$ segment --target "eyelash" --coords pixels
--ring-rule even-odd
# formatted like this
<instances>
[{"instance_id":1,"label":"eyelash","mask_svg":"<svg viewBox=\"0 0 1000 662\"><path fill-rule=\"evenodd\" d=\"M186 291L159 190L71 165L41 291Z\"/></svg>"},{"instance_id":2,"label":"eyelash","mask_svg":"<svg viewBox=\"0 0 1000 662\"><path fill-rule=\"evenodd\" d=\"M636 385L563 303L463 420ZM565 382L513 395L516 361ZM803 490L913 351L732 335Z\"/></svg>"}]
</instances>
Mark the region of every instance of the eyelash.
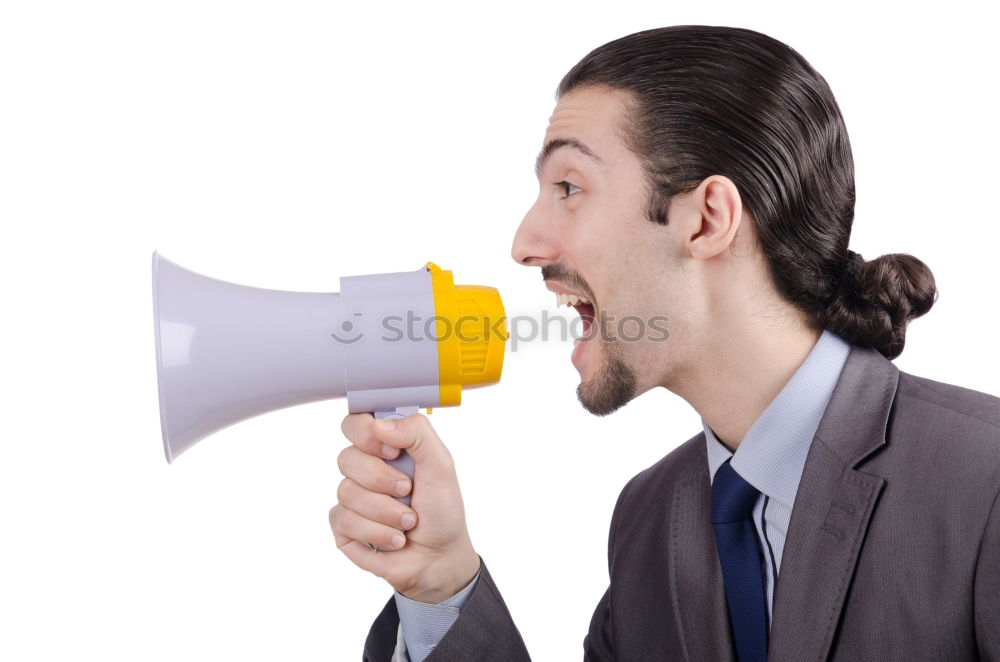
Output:
<instances>
[{"instance_id":1,"label":"eyelash","mask_svg":"<svg viewBox=\"0 0 1000 662\"><path fill-rule=\"evenodd\" d=\"M581 191L580 187L573 184L564 180L556 183L555 185L563 190L564 194L563 199L567 198ZM576 190L571 193L571 188Z\"/></svg>"}]
</instances>

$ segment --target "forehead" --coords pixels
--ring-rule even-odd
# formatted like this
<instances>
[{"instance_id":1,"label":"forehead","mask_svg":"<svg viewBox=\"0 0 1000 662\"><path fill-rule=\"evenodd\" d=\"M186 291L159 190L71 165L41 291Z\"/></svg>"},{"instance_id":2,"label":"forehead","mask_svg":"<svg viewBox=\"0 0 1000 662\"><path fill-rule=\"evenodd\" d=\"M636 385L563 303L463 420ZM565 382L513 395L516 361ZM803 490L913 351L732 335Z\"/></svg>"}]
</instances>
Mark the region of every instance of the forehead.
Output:
<instances>
[{"instance_id":1,"label":"forehead","mask_svg":"<svg viewBox=\"0 0 1000 662\"><path fill-rule=\"evenodd\" d=\"M623 140L622 132L626 115L628 98L625 92L604 87L591 86L572 90L560 98L550 118L545 137L545 143L555 139L575 139L588 145L599 154L603 151L609 151L622 144Z\"/></svg>"}]
</instances>

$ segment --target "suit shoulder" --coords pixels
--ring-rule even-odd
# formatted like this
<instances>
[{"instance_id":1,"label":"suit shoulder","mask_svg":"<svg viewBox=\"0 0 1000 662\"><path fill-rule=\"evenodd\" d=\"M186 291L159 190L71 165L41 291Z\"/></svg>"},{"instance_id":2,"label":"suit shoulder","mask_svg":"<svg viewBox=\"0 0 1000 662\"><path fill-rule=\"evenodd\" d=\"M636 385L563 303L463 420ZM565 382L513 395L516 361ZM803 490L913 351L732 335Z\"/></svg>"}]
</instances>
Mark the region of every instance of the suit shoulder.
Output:
<instances>
[{"instance_id":1,"label":"suit shoulder","mask_svg":"<svg viewBox=\"0 0 1000 662\"><path fill-rule=\"evenodd\" d=\"M996 441L1000 444L1000 398L993 395L952 384L941 382L899 371L899 395L932 406L927 409L942 408L953 412L956 419L964 419L971 425L983 424L995 430Z\"/></svg>"},{"instance_id":2,"label":"suit shoulder","mask_svg":"<svg viewBox=\"0 0 1000 662\"><path fill-rule=\"evenodd\" d=\"M701 476L707 482L707 453L704 433L700 432L673 450L660 460L632 477L621 490L614 508L608 541L608 553L609 567L613 565L617 552L617 543L624 538L648 534L655 522L662 522L665 506L669 501L675 486L681 482Z\"/></svg>"},{"instance_id":3,"label":"suit shoulder","mask_svg":"<svg viewBox=\"0 0 1000 662\"><path fill-rule=\"evenodd\" d=\"M895 429L903 431L906 436L937 446L946 443L949 452L939 459L944 462L952 462L969 468L979 465L979 471L995 470L1000 464L1000 398L983 392L914 375L900 371L897 396L893 416Z\"/></svg>"},{"instance_id":4,"label":"suit shoulder","mask_svg":"<svg viewBox=\"0 0 1000 662\"><path fill-rule=\"evenodd\" d=\"M658 500L679 481L695 476L700 472L707 472L707 453L704 432L699 432L652 465L632 477L622 490L619 497L618 507L626 500L648 496Z\"/></svg>"}]
</instances>

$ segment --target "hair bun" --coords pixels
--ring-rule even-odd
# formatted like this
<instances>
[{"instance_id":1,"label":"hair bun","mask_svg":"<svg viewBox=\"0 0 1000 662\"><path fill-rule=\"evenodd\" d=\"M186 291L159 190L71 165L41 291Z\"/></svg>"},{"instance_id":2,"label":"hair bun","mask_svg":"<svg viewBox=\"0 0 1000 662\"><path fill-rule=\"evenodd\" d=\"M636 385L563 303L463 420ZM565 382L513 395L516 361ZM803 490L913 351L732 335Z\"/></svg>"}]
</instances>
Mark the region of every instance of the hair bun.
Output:
<instances>
[{"instance_id":1,"label":"hair bun","mask_svg":"<svg viewBox=\"0 0 1000 662\"><path fill-rule=\"evenodd\" d=\"M905 341L905 330L910 321L928 312L937 298L935 279L926 264L912 255L900 253L887 254L866 262L860 254L848 250L848 256L843 273L837 285L835 294L822 313L823 326L837 333L850 342L876 349L891 360L902 352Z\"/></svg>"},{"instance_id":2,"label":"hair bun","mask_svg":"<svg viewBox=\"0 0 1000 662\"><path fill-rule=\"evenodd\" d=\"M859 281L864 270L866 263L862 255L849 249L847 252L847 259L839 276L834 278L831 295L827 298L826 303L829 304L845 292L849 292L856 288Z\"/></svg>"},{"instance_id":3,"label":"hair bun","mask_svg":"<svg viewBox=\"0 0 1000 662\"><path fill-rule=\"evenodd\" d=\"M851 250L847 250L848 258L847 267L846 272L854 276L864 268L865 261L862 255Z\"/></svg>"}]
</instances>

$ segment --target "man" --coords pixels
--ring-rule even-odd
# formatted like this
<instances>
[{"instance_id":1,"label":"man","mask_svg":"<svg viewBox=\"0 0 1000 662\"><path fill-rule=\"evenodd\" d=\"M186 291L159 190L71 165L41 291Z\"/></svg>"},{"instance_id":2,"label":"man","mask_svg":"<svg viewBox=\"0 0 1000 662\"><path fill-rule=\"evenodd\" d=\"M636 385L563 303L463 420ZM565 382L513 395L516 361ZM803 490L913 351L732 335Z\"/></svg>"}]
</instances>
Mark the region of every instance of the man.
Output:
<instances>
[{"instance_id":1,"label":"man","mask_svg":"<svg viewBox=\"0 0 1000 662\"><path fill-rule=\"evenodd\" d=\"M703 430L626 484L615 508L609 538L610 587L596 609L584 645L584 660L1000 660L1000 399L904 373L890 363L903 349L907 322L931 309L937 293L928 267L910 255L890 254L868 262L848 249L854 204L853 164L844 122L828 85L797 52L763 34L731 27L677 26L623 37L589 54L563 78L538 161L539 196L518 230L511 253L519 264L540 267L549 290L574 297L592 332L573 351L582 405L605 416L652 387L663 386L687 400L702 417ZM528 660L527 652L496 586L468 538L457 478L448 452L423 415L388 423L353 414L342 427L351 444L339 457L344 479L330 520L338 546L357 565L382 577L397 591L369 632L364 660ZM622 341L613 322L627 316L668 318L669 340ZM404 447L416 461L415 486L379 459L394 457ZM391 499L412 490L412 510Z\"/></svg>"}]
</instances>

